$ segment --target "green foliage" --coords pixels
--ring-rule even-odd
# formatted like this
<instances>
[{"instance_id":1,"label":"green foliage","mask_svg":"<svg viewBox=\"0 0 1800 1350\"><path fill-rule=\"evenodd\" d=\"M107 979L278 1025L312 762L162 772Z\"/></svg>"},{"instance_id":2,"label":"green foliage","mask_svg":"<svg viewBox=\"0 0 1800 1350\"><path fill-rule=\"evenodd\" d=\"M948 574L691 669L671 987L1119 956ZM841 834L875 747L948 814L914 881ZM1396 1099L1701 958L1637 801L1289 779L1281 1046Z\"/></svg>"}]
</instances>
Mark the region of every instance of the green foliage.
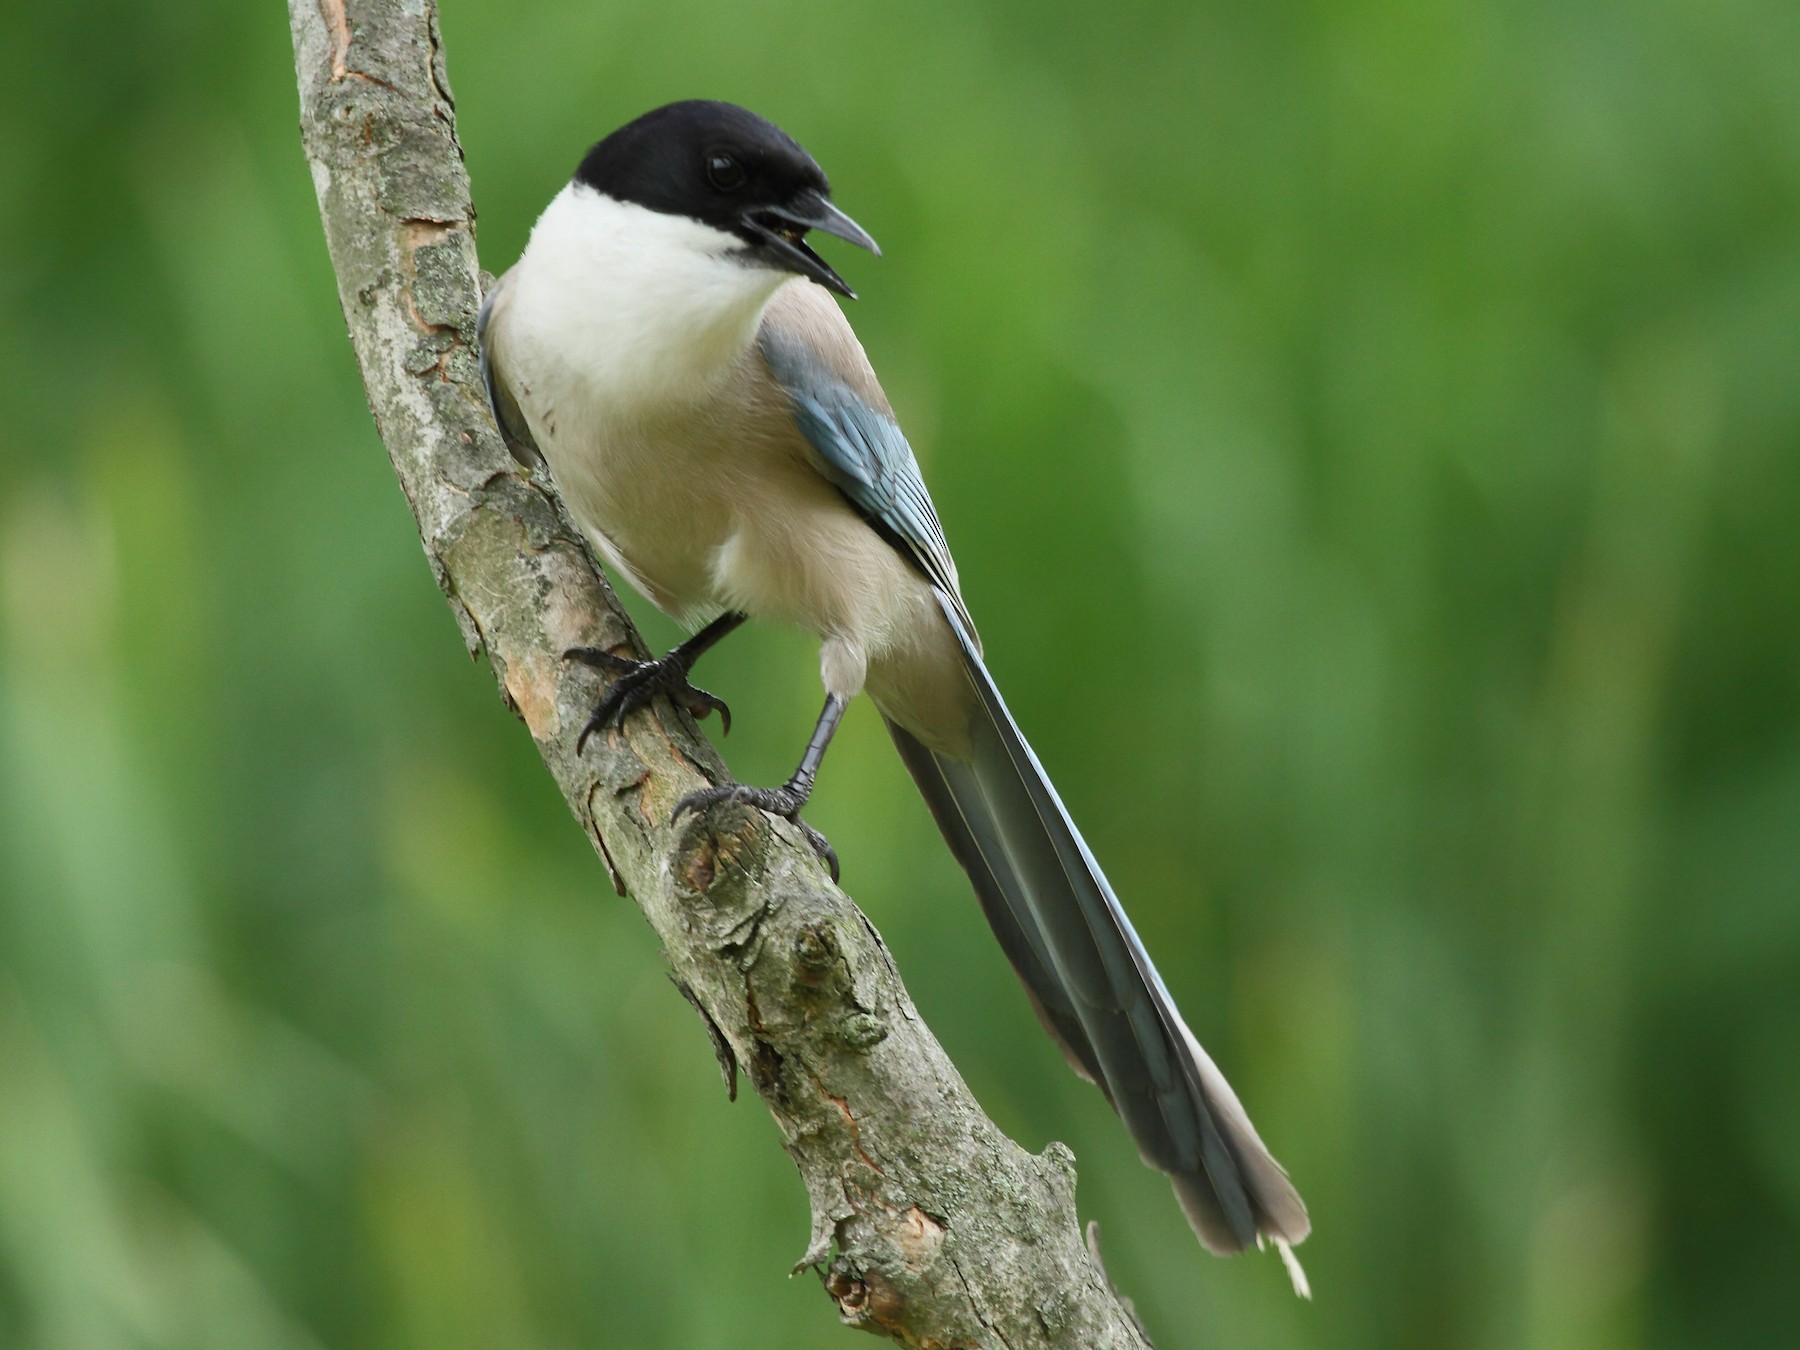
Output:
<instances>
[{"instance_id":1,"label":"green foliage","mask_svg":"<svg viewBox=\"0 0 1800 1350\"><path fill-rule=\"evenodd\" d=\"M449 0L443 24L491 269L504 268L588 141L653 103L702 93L749 103L801 137L887 256L834 254L865 298L852 313L925 464L997 672L1174 988L1312 1205L1314 1306L1296 1305L1274 1260L1210 1261L1100 1101L1047 1046L868 708L853 709L813 810L935 1026L991 1113L1028 1147L1069 1141L1114 1274L1165 1346L1756 1347L1792 1341L1800 1195L1800 55L1790 0L1488 5L1065 3L487 5ZM804 1197L754 1100L727 1107L707 1043L630 904L616 898L434 590L357 387L297 138L288 36L278 6L104 3L13 12L0 65L0 357L12 396L0 456L0 1345L24 1350L825 1346L844 1342L811 1279L783 1280L806 1239ZM790 634L741 633L701 667L738 715L729 758L751 782L787 774L819 701L810 644Z\"/></svg>"}]
</instances>

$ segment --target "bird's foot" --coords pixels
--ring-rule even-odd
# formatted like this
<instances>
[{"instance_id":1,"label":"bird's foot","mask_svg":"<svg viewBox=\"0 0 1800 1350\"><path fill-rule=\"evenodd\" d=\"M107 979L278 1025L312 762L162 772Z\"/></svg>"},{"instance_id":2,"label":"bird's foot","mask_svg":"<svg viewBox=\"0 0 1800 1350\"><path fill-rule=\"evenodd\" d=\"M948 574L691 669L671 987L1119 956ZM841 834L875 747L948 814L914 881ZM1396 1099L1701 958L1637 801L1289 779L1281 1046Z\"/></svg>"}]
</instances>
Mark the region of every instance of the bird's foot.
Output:
<instances>
[{"instance_id":1,"label":"bird's foot","mask_svg":"<svg viewBox=\"0 0 1800 1350\"><path fill-rule=\"evenodd\" d=\"M671 822L678 821L683 814L701 812L726 801L743 803L787 820L798 827L816 854L825 862L834 883L840 879L839 858L824 835L799 816L808 796L791 784L771 789L735 784L705 789L689 794L678 802L671 816Z\"/></svg>"},{"instance_id":2,"label":"bird's foot","mask_svg":"<svg viewBox=\"0 0 1800 1350\"><path fill-rule=\"evenodd\" d=\"M617 677L582 729L576 745L579 754L590 735L610 725L622 724L625 718L657 697L665 696L699 720L715 710L719 713L724 734L730 734L731 712L723 700L689 683L688 676L691 661L678 650L658 659L639 660L620 656L601 648L580 647L564 651L564 659L578 661Z\"/></svg>"}]
</instances>

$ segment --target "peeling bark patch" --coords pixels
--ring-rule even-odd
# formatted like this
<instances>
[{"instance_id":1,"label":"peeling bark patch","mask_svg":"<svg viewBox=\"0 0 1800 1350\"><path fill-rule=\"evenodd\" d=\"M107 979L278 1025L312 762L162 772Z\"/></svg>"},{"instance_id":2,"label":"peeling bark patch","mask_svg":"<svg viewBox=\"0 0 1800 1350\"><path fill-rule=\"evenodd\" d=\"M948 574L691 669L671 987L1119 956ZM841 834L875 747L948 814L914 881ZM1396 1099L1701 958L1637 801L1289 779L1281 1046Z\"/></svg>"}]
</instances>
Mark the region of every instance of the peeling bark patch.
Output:
<instances>
[{"instance_id":1,"label":"peeling bark patch","mask_svg":"<svg viewBox=\"0 0 1800 1350\"><path fill-rule=\"evenodd\" d=\"M427 332L451 334L459 347L468 346L465 319L470 309L479 306L478 294L467 273L467 240L463 223L434 215L412 216L403 221L402 248L407 270L413 281L409 296L414 322Z\"/></svg>"},{"instance_id":2,"label":"peeling bark patch","mask_svg":"<svg viewBox=\"0 0 1800 1350\"><path fill-rule=\"evenodd\" d=\"M763 1023L753 989L745 986L747 1022L752 1034L752 1054L746 1069L753 1086L769 1104L779 1119L791 1116L793 1103L786 1080L783 1056L773 1043Z\"/></svg>"},{"instance_id":3,"label":"peeling bark patch","mask_svg":"<svg viewBox=\"0 0 1800 1350\"><path fill-rule=\"evenodd\" d=\"M447 124L451 138L456 139L456 132L454 123L455 99L449 84L437 12L434 5L429 12L428 34L431 53L430 67L433 85L442 104L433 107L433 112ZM461 149L459 140L456 145Z\"/></svg>"},{"instance_id":4,"label":"peeling bark patch","mask_svg":"<svg viewBox=\"0 0 1800 1350\"><path fill-rule=\"evenodd\" d=\"M754 1041L753 1054L746 1068L753 1085L761 1095L785 1110L792 1105L784 1075L784 1063L782 1055L768 1039L760 1037Z\"/></svg>"},{"instance_id":5,"label":"peeling bark patch","mask_svg":"<svg viewBox=\"0 0 1800 1350\"><path fill-rule=\"evenodd\" d=\"M604 781L615 797L622 797L643 787L650 778L650 769L627 750L608 757Z\"/></svg>"},{"instance_id":6,"label":"peeling bark patch","mask_svg":"<svg viewBox=\"0 0 1800 1350\"><path fill-rule=\"evenodd\" d=\"M414 218L405 220L407 248L414 253L423 247L440 243L449 237L452 230L452 223L433 219Z\"/></svg>"},{"instance_id":7,"label":"peeling bark patch","mask_svg":"<svg viewBox=\"0 0 1800 1350\"><path fill-rule=\"evenodd\" d=\"M617 894L623 898L627 893L627 885L624 877L617 865L606 842L594 809L594 795L602 790L603 784L596 783L590 786L585 798L585 813L580 817L585 830L604 862Z\"/></svg>"},{"instance_id":8,"label":"peeling bark patch","mask_svg":"<svg viewBox=\"0 0 1800 1350\"><path fill-rule=\"evenodd\" d=\"M861 1141L861 1129L846 1099L832 1094L820 1086L822 1097L836 1108L846 1124L851 1145L857 1159L878 1177L886 1174L864 1148Z\"/></svg>"},{"instance_id":9,"label":"peeling bark patch","mask_svg":"<svg viewBox=\"0 0 1800 1350\"><path fill-rule=\"evenodd\" d=\"M892 1282L876 1271L859 1272L840 1260L827 1275L827 1289L838 1303L845 1322L867 1329L875 1329L922 1349L929 1343L904 1336L906 1321L906 1302ZM931 1340L929 1345L943 1347L947 1343Z\"/></svg>"},{"instance_id":10,"label":"peeling bark patch","mask_svg":"<svg viewBox=\"0 0 1800 1350\"><path fill-rule=\"evenodd\" d=\"M681 871L682 877L692 891L698 894L704 894L709 891L716 876L715 857L712 839L701 840L685 857Z\"/></svg>"},{"instance_id":11,"label":"peeling bark patch","mask_svg":"<svg viewBox=\"0 0 1800 1350\"><path fill-rule=\"evenodd\" d=\"M328 29L331 47L330 66L331 79L334 83L343 80L348 73L347 56L351 38L344 0L319 0L319 9Z\"/></svg>"},{"instance_id":12,"label":"peeling bark patch","mask_svg":"<svg viewBox=\"0 0 1800 1350\"><path fill-rule=\"evenodd\" d=\"M969 1342L958 1340L946 1341L930 1335L922 1337L912 1334L912 1309L900 1289L879 1271L869 1270L859 1272L840 1259L826 1277L826 1288L839 1305L841 1319L848 1325L887 1336L918 1350L976 1350Z\"/></svg>"},{"instance_id":13,"label":"peeling bark patch","mask_svg":"<svg viewBox=\"0 0 1800 1350\"><path fill-rule=\"evenodd\" d=\"M868 1272L864 1278L864 1295L863 1314L866 1320L892 1334L906 1326L907 1303L895 1285L876 1272Z\"/></svg>"},{"instance_id":14,"label":"peeling bark patch","mask_svg":"<svg viewBox=\"0 0 1800 1350\"><path fill-rule=\"evenodd\" d=\"M556 684L554 675L544 669L542 663L528 654L507 663L503 675L504 688L534 737L541 743L551 741L561 725L556 703Z\"/></svg>"},{"instance_id":15,"label":"peeling bark patch","mask_svg":"<svg viewBox=\"0 0 1800 1350\"><path fill-rule=\"evenodd\" d=\"M318 0L319 11L327 26L331 45L330 78L332 83L339 83L347 78L360 80L378 86L398 95L402 92L389 82L348 66L348 53L352 37L344 0Z\"/></svg>"},{"instance_id":16,"label":"peeling bark patch","mask_svg":"<svg viewBox=\"0 0 1800 1350\"><path fill-rule=\"evenodd\" d=\"M923 1267L935 1261L941 1248L945 1232L944 1224L915 1205L900 1216L897 1239L903 1255L914 1267Z\"/></svg>"},{"instance_id":17,"label":"peeling bark patch","mask_svg":"<svg viewBox=\"0 0 1800 1350\"><path fill-rule=\"evenodd\" d=\"M735 823L737 828L719 829L710 816L696 816L685 819L674 856L683 897L692 902L706 901L714 911L729 915L741 903L763 858L765 835L758 821L747 816L735 821L722 811L727 824ZM743 947L755 934L745 932L747 926L760 921L766 911L761 904L721 935L729 946ZM720 932L715 924L709 931Z\"/></svg>"},{"instance_id":18,"label":"peeling bark patch","mask_svg":"<svg viewBox=\"0 0 1800 1350\"><path fill-rule=\"evenodd\" d=\"M841 1313L847 1320L860 1320L867 1300L867 1289L863 1282L853 1276L843 1263L835 1263L826 1278L826 1288L839 1305Z\"/></svg>"},{"instance_id":19,"label":"peeling bark patch","mask_svg":"<svg viewBox=\"0 0 1800 1350\"><path fill-rule=\"evenodd\" d=\"M700 1016L711 1042L728 1091L728 1100L733 1102L737 1099L738 1065L735 1054L719 1025L706 1008L690 985L671 974L671 979L685 999Z\"/></svg>"}]
</instances>

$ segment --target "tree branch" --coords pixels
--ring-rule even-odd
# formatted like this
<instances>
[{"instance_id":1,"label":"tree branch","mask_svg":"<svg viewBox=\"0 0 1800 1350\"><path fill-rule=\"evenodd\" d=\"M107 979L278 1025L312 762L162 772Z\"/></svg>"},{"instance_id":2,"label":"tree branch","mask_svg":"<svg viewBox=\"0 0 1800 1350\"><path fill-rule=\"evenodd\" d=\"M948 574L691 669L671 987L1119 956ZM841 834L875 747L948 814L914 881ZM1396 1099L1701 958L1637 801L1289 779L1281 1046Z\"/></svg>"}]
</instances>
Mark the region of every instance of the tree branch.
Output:
<instances>
[{"instance_id":1,"label":"tree branch","mask_svg":"<svg viewBox=\"0 0 1800 1350\"><path fill-rule=\"evenodd\" d=\"M746 808L724 808L671 826L670 809L689 790L725 779L724 767L684 714L637 717L576 753L575 738L597 696L595 674L560 657L569 646L642 647L549 484L523 474L503 449L480 392L473 333L481 293L469 192L432 0L290 0L304 137L343 307L373 413L419 527L426 554L473 654L485 649L505 699L525 723L580 824L657 933L678 986L701 1014L731 1083L739 1065L772 1113L812 1201L812 1234L799 1266L817 1266L845 1321L915 1346L1142 1347L1148 1344L1085 1247L1075 1221L1073 1156L1058 1143L1034 1158L988 1121L914 1008L877 933L829 879L796 829Z\"/></svg>"}]
</instances>

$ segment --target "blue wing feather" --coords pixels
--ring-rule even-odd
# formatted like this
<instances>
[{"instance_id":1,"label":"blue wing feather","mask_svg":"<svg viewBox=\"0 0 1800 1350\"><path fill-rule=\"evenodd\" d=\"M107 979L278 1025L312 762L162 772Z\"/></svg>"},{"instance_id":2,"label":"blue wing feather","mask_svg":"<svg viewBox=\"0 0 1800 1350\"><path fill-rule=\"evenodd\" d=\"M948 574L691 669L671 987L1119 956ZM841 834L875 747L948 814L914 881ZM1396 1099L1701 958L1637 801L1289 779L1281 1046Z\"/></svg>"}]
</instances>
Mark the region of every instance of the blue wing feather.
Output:
<instances>
[{"instance_id":1,"label":"blue wing feather","mask_svg":"<svg viewBox=\"0 0 1800 1350\"><path fill-rule=\"evenodd\" d=\"M875 528L899 548L955 607L968 629L974 631L961 598L955 564L913 452L897 423L884 411L869 406L847 383L830 371L810 348L789 338L772 325L765 325L757 342L770 371L789 399L796 426L813 452L813 464Z\"/></svg>"}]
</instances>

